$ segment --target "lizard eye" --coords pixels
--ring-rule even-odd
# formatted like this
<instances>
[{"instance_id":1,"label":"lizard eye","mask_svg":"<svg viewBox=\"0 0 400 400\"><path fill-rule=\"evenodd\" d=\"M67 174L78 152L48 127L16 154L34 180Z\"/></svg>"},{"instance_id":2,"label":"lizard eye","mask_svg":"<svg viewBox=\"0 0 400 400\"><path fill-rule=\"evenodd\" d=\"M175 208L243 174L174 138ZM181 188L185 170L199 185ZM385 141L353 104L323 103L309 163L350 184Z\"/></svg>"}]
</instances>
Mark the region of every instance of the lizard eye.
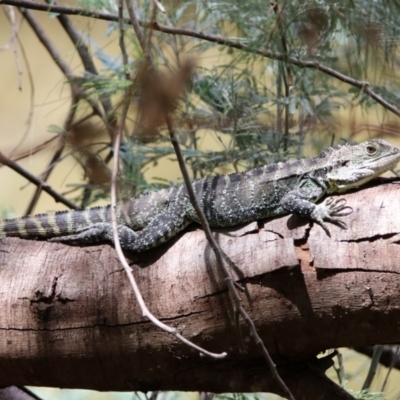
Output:
<instances>
[{"instance_id":1,"label":"lizard eye","mask_svg":"<svg viewBox=\"0 0 400 400\"><path fill-rule=\"evenodd\" d=\"M374 145L368 144L365 148L366 153L369 155L373 155L377 153L377 149Z\"/></svg>"}]
</instances>

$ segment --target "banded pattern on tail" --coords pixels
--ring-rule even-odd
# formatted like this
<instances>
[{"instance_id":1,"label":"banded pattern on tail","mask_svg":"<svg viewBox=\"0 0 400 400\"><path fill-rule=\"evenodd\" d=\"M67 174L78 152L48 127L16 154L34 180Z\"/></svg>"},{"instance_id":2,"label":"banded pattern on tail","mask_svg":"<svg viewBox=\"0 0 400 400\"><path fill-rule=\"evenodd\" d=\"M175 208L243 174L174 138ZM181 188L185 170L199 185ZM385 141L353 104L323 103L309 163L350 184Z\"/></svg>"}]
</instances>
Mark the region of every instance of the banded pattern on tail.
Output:
<instances>
[{"instance_id":1,"label":"banded pattern on tail","mask_svg":"<svg viewBox=\"0 0 400 400\"><path fill-rule=\"evenodd\" d=\"M68 234L72 234L81 228L99 222L107 222L110 206L104 207L96 207L80 211L63 211L45 214L40 214L18 218L4 220L0 221L0 236L10 236L26 238L48 238Z\"/></svg>"}]
</instances>

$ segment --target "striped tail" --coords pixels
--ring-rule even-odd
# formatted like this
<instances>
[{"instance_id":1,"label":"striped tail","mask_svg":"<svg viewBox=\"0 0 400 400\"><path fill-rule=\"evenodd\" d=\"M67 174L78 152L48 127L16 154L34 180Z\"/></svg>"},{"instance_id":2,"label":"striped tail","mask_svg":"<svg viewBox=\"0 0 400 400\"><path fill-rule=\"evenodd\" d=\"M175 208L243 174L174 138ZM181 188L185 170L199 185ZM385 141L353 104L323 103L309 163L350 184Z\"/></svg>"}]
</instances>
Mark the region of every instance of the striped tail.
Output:
<instances>
[{"instance_id":1,"label":"striped tail","mask_svg":"<svg viewBox=\"0 0 400 400\"><path fill-rule=\"evenodd\" d=\"M74 234L79 228L86 227L99 222L106 222L110 220L110 206L104 207L94 207L87 210L77 211L62 211L54 213L44 214L40 214L19 218L0 220L0 237L9 236L32 239L37 238L46 238Z\"/></svg>"}]
</instances>

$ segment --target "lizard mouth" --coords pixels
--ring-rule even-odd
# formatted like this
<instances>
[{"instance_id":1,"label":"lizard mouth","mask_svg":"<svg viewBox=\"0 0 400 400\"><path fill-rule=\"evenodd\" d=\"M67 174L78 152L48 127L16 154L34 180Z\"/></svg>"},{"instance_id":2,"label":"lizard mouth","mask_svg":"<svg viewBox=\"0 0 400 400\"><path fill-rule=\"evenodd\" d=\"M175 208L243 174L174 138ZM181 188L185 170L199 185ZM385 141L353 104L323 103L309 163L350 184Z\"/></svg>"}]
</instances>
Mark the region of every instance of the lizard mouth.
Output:
<instances>
[{"instance_id":1,"label":"lizard mouth","mask_svg":"<svg viewBox=\"0 0 400 400\"><path fill-rule=\"evenodd\" d=\"M385 172L393 169L400 161L400 149L388 156L387 154L365 163L362 166L353 168L354 174L359 177L355 180L349 179L337 180L334 185L336 189L340 192L344 192L352 188L356 188L361 186L370 181L374 178L379 176ZM348 168L352 169L350 166Z\"/></svg>"}]
</instances>

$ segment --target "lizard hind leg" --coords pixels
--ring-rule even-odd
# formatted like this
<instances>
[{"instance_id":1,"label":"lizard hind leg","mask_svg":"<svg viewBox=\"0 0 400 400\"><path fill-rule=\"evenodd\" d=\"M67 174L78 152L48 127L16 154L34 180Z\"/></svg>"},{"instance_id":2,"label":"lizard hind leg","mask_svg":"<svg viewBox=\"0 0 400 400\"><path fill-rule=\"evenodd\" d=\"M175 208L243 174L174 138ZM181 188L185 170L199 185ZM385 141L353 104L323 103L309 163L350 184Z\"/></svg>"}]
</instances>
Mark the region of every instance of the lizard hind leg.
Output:
<instances>
[{"instance_id":1,"label":"lizard hind leg","mask_svg":"<svg viewBox=\"0 0 400 400\"><path fill-rule=\"evenodd\" d=\"M142 230L136 232L124 225L118 225L118 235L123 249L138 252L144 251L157 246L165 242L177 234L190 224L191 220L186 215L184 205L176 205L168 207L157 214L154 217ZM73 234L51 238L50 241L55 242L59 242L72 245L87 245L108 242L114 243L113 236L112 224L107 222L99 222L88 226L77 229Z\"/></svg>"},{"instance_id":2,"label":"lizard hind leg","mask_svg":"<svg viewBox=\"0 0 400 400\"><path fill-rule=\"evenodd\" d=\"M62 243L72 245L87 245L108 242L114 243L112 223L100 222L89 226L80 228L74 234L50 238L49 241ZM118 233L121 245L121 248L130 250L135 249L135 243L140 235L128 227L123 225L118 225Z\"/></svg>"},{"instance_id":3,"label":"lizard hind leg","mask_svg":"<svg viewBox=\"0 0 400 400\"><path fill-rule=\"evenodd\" d=\"M112 224L105 222L94 223L94 224L76 229L74 233L70 235L59 236L48 239L48 241L52 242L56 242L63 243L71 245L87 245L108 242L113 242ZM120 227L125 228L122 224ZM129 230L133 233L135 231Z\"/></svg>"}]
</instances>

